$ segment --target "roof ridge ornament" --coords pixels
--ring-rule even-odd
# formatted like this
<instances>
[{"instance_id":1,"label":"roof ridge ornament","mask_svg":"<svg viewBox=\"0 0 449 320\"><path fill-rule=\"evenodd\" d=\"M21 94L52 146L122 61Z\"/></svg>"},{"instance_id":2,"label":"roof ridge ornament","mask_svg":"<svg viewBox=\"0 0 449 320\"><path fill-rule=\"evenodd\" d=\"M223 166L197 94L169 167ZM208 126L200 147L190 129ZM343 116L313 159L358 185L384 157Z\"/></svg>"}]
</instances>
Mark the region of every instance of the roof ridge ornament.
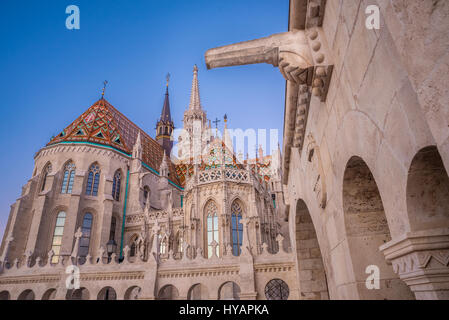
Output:
<instances>
[{"instance_id":1,"label":"roof ridge ornament","mask_svg":"<svg viewBox=\"0 0 449 320\"><path fill-rule=\"evenodd\" d=\"M106 89L108 82L106 79L103 83L104 85L102 90L101 99L104 99L104 97Z\"/></svg>"}]
</instances>

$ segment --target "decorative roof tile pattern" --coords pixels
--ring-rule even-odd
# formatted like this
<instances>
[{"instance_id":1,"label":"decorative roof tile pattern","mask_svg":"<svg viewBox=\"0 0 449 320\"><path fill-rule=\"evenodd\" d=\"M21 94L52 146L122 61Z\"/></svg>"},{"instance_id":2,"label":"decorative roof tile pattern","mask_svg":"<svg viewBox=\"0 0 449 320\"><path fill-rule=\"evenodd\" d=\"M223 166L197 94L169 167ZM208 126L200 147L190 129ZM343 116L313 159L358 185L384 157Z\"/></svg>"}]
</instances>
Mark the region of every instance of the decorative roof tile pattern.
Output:
<instances>
[{"instance_id":1,"label":"decorative roof tile pattern","mask_svg":"<svg viewBox=\"0 0 449 320\"><path fill-rule=\"evenodd\" d=\"M47 145L51 145L62 142L91 142L112 147L128 154L132 154L132 149L137 139L138 132L141 132L142 146L142 161L155 170L158 171L164 155L164 151L162 147L146 133L104 99L101 99L96 102L76 120L62 131L58 136L53 138ZM177 178L175 166L170 162L170 179L176 184L180 185L179 179Z\"/></svg>"}]
</instances>

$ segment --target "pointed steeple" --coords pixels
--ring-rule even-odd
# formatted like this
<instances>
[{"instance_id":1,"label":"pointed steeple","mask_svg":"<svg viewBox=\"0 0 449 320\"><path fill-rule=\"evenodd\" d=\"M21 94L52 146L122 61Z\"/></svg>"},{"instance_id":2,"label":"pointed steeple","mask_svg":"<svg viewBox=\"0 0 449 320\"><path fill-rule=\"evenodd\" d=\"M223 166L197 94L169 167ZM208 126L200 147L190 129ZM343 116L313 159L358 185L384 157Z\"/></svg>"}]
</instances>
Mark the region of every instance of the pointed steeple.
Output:
<instances>
[{"instance_id":1,"label":"pointed steeple","mask_svg":"<svg viewBox=\"0 0 449 320\"><path fill-rule=\"evenodd\" d=\"M136 141L133 147L133 158L140 159L142 159L142 151L141 134L139 130L138 135Z\"/></svg>"},{"instance_id":2,"label":"pointed steeple","mask_svg":"<svg viewBox=\"0 0 449 320\"><path fill-rule=\"evenodd\" d=\"M172 122L171 116L169 98L169 93L168 89L169 83L169 75L167 75L167 80L166 89L165 98L161 114L160 121Z\"/></svg>"},{"instance_id":3,"label":"pointed steeple","mask_svg":"<svg viewBox=\"0 0 449 320\"><path fill-rule=\"evenodd\" d=\"M173 145L173 141L171 141L171 136L174 129L174 124L171 117L168 88L169 84L170 74L168 74L167 77L166 89L165 98L160 118L156 126L156 139L166 152L170 155Z\"/></svg>"},{"instance_id":4,"label":"pointed steeple","mask_svg":"<svg viewBox=\"0 0 449 320\"><path fill-rule=\"evenodd\" d=\"M165 151L164 150L164 154L163 159L160 166L159 171L161 177L168 177L168 173L169 169L168 160L169 162L167 155Z\"/></svg>"},{"instance_id":5,"label":"pointed steeple","mask_svg":"<svg viewBox=\"0 0 449 320\"><path fill-rule=\"evenodd\" d=\"M194 65L193 74L192 86L191 93L189 108L189 110L201 110L201 104L199 91L198 76L198 69L197 65Z\"/></svg>"}]
</instances>

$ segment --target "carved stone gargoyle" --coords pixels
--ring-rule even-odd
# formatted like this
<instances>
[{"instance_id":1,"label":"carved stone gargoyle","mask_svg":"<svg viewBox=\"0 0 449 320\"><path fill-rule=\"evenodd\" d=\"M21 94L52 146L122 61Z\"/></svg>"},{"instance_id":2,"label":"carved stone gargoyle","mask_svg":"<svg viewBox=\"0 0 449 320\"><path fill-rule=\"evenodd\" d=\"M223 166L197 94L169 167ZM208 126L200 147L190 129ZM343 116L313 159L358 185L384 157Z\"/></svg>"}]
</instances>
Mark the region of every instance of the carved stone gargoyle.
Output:
<instances>
[{"instance_id":1,"label":"carved stone gargoyle","mask_svg":"<svg viewBox=\"0 0 449 320\"><path fill-rule=\"evenodd\" d=\"M323 31L319 26L305 30L295 30L283 33L276 34L256 40L247 41L211 49L206 52L205 57L207 68L210 69L221 67L245 65L250 64L267 63L279 68L285 79L299 85L305 84L312 88L313 94L321 98L321 101L325 101L333 68L333 66Z\"/></svg>"}]
</instances>

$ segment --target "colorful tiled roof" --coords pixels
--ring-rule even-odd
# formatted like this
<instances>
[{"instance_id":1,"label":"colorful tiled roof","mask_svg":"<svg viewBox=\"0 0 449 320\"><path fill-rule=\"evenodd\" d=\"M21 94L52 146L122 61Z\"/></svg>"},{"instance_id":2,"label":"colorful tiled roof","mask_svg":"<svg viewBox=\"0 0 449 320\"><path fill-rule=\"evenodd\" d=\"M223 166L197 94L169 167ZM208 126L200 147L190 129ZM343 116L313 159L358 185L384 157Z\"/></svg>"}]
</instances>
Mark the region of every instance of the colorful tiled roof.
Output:
<instances>
[{"instance_id":1,"label":"colorful tiled roof","mask_svg":"<svg viewBox=\"0 0 449 320\"><path fill-rule=\"evenodd\" d=\"M109 146L128 154L132 154L132 149L137 139L138 132L141 132L142 146L142 157L143 162L154 170L158 171L164 155L164 151L162 147L146 133L104 99L101 99L96 102L77 119L67 127L57 136L52 139L47 145L51 145L63 142L89 142ZM180 182L176 174L176 170L174 165L170 162L170 180L179 186Z\"/></svg>"}]
</instances>

